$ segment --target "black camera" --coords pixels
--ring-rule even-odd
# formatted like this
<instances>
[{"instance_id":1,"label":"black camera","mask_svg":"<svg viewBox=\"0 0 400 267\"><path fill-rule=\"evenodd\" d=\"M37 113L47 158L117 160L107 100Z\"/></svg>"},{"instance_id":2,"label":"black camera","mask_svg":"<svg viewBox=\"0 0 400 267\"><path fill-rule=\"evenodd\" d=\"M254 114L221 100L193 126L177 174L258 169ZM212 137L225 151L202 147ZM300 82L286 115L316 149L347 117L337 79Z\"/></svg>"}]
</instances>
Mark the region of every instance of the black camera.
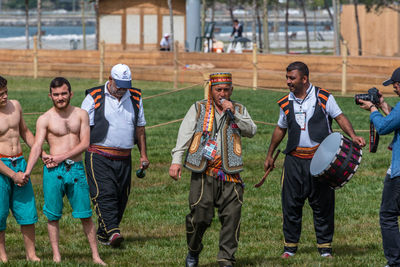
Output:
<instances>
[{"instance_id":1,"label":"black camera","mask_svg":"<svg viewBox=\"0 0 400 267\"><path fill-rule=\"evenodd\" d=\"M356 94L354 98L357 105L361 105L362 104L359 100L369 101L373 103L374 105L378 105L380 103L379 99L381 96L381 95L378 89L374 87L369 89L367 94Z\"/></svg>"}]
</instances>

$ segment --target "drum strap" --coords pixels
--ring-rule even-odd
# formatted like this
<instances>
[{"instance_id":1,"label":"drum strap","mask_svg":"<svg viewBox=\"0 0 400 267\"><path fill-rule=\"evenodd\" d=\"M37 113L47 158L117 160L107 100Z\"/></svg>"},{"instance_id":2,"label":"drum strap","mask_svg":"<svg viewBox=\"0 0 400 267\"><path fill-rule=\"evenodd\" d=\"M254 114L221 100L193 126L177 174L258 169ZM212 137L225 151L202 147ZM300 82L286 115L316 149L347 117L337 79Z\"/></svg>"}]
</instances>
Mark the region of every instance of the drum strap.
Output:
<instances>
[{"instance_id":1,"label":"drum strap","mask_svg":"<svg viewBox=\"0 0 400 267\"><path fill-rule=\"evenodd\" d=\"M370 126L369 145L369 150L371 153L375 153L377 150L379 142L379 135L376 131L375 133L375 128L372 122L370 122Z\"/></svg>"}]
</instances>

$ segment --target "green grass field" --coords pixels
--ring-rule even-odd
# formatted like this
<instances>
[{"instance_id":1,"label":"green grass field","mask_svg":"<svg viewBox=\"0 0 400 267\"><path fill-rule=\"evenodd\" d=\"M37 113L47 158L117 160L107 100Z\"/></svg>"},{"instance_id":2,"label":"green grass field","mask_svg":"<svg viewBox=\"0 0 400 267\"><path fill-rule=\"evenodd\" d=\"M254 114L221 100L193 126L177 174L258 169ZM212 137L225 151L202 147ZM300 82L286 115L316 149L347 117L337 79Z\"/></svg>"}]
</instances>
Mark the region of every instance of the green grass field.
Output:
<instances>
[{"instance_id":1,"label":"green grass field","mask_svg":"<svg viewBox=\"0 0 400 267\"><path fill-rule=\"evenodd\" d=\"M243 139L245 171L241 174L246 183L239 248L236 254L237 266L383 266L387 263L383 254L378 216L384 175L390 162L391 154L386 148L393 136L381 137L380 146L376 154L369 153L366 146L360 168L351 181L344 187L336 192L335 235L333 245L334 259L322 259L317 252L311 210L307 203L304 208L302 235L298 252L292 259L284 260L280 259L283 244L282 219L280 200L280 178L283 156L278 157L277 167L270 175L264 185L257 189L253 186L263 175L263 163L274 126L259 123L257 135L251 139ZM188 197L190 173L185 170L180 181L176 182L169 177L168 172L171 158L170 151L174 147L180 122L147 129L148 154L151 164L145 179L133 178L133 188L121 227L126 240L122 249L113 249L99 245L100 254L105 262L112 266L184 266L184 260L187 252L184 222L188 209ZM35 265L45 266L52 265L52 254L47 234L46 219L42 212L43 200L41 180L42 164L38 162L32 177L36 197L39 221L36 225L36 242L37 254L43 261L39 264L26 264L22 236L14 219L10 214L6 233L6 243L10 266ZM38 79L6 77L9 81L9 98L19 100L25 113L24 117L33 133L38 116L37 112L44 112L53 105L47 95L50 79L44 78ZM182 118L192 103L203 97L203 90L201 86L144 101L147 127ZM74 266L86 266L91 264L90 250L79 220L72 218L70 205L65 201L64 215L60 222L60 248L63 259L63 265ZM272 123L277 121L279 109L275 101L286 93L235 88L232 98L246 105L253 120ZM368 113L355 105L352 98L336 97L337 101L356 129L367 141L369 125ZM219 223L218 218L214 218L213 224L206 233L203 241L205 246L200 258L200 266L217 266L216 255L218 251ZM74 95L71 103L79 107L84 95L84 90L97 85L96 80L70 79ZM171 90L172 84L157 82L135 82L134 86L142 89L144 97ZM132 161L134 170L138 168L137 148ZM398 98L388 98L387 101L393 105L397 102ZM24 155L28 158L29 148L24 144ZM284 149L285 141L279 147ZM335 122L334 128L339 128Z\"/></svg>"}]
</instances>

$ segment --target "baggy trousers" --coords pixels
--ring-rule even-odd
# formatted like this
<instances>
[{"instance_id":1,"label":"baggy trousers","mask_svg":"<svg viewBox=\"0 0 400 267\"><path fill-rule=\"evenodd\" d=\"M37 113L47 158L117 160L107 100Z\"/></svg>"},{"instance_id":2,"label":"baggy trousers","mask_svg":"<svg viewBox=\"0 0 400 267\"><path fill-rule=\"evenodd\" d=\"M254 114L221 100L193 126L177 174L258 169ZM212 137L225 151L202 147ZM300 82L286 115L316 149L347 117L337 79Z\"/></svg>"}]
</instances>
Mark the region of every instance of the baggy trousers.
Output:
<instances>
[{"instance_id":1,"label":"baggy trousers","mask_svg":"<svg viewBox=\"0 0 400 267\"><path fill-rule=\"evenodd\" d=\"M97 236L99 240L104 242L108 240L111 235L116 232L119 233L120 231L119 225L122 219L127 203L131 185L131 158L120 160L112 160L96 153L86 151L85 156L85 163L90 194L93 205L98 217L98 225Z\"/></svg>"},{"instance_id":2,"label":"baggy trousers","mask_svg":"<svg viewBox=\"0 0 400 267\"><path fill-rule=\"evenodd\" d=\"M241 209L243 201L243 189L242 185L230 182L221 181L214 177L199 173L192 173L189 198L190 213L186 217L187 244L190 252L196 254L200 253L203 247L202 242L202 238L206 230L211 224L214 213L214 208L218 208L218 214L221 225L219 244L219 252L216 259L226 265L231 265L235 263L234 255L238 246L240 227Z\"/></svg>"},{"instance_id":3,"label":"baggy trousers","mask_svg":"<svg viewBox=\"0 0 400 267\"><path fill-rule=\"evenodd\" d=\"M400 235L398 222L398 218L400 215L400 177L391 178L387 175L384 182L384 188L382 194L382 200L380 210L380 223L383 245L384 253L387 260L388 266L400 266Z\"/></svg>"},{"instance_id":4,"label":"baggy trousers","mask_svg":"<svg viewBox=\"0 0 400 267\"><path fill-rule=\"evenodd\" d=\"M335 197L334 190L330 188L327 183L321 182L317 179L311 176L310 171L310 167L311 159L303 159L290 155L286 155L284 165L284 170L282 176L282 194L283 230L285 241L284 251L296 252L301 233L302 219L302 211L306 198L313 211L314 225L317 241L317 246L320 253L332 253L331 244L334 232L334 211Z\"/></svg>"}]
</instances>

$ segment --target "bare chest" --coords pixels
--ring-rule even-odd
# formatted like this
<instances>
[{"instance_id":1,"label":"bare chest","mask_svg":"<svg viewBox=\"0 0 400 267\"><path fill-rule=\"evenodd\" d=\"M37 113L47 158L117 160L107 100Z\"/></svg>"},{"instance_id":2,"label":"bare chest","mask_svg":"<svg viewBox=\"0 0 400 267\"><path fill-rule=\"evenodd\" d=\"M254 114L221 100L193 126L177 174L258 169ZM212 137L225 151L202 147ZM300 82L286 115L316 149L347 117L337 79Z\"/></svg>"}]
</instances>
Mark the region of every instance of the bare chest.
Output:
<instances>
[{"instance_id":1,"label":"bare chest","mask_svg":"<svg viewBox=\"0 0 400 267\"><path fill-rule=\"evenodd\" d=\"M49 127L49 133L56 136L64 136L70 134L78 135L80 132L80 127L81 123L79 118L71 118L67 119L57 118L58 119L53 119L49 124L48 129Z\"/></svg>"},{"instance_id":2,"label":"bare chest","mask_svg":"<svg viewBox=\"0 0 400 267\"><path fill-rule=\"evenodd\" d=\"M19 131L20 114L16 111L6 115L4 114L0 114L0 136L6 135L9 130Z\"/></svg>"}]
</instances>

